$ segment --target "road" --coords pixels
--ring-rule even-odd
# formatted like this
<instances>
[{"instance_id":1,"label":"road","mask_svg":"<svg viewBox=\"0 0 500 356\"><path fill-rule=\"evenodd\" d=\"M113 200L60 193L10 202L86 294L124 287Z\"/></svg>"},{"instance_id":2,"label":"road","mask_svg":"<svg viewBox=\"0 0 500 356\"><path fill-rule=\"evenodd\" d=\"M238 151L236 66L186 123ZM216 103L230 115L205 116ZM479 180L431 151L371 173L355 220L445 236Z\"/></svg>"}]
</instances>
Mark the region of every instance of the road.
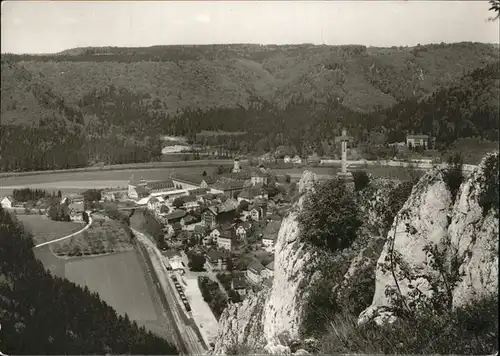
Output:
<instances>
[{"instance_id":1,"label":"road","mask_svg":"<svg viewBox=\"0 0 500 356\"><path fill-rule=\"evenodd\" d=\"M36 248L41 247L46 245L64 240L72 237L81 233L86 230L91 226L92 222L91 212L89 211L85 212L88 214L89 219L89 223L82 229L76 232L66 236L53 240L42 243L35 246L33 247Z\"/></svg>"},{"instance_id":2,"label":"road","mask_svg":"<svg viewBox=\"0 0 500 356\"><path fill-rule=\"evenodd\" d=\"M136 237L137 243L146 250L148 255L146 259L150 261L150 265L153 271L152 275L155 281L156 286L161 290L162 302L165 308L171 315L176 325L176 338L179 345L180 352L184 354L197 355L207 354L207 348L196 325L192 319L188 318L183 310L183 306L180 305L175 296L175 292L169 278L169 273L165 266L164 259L167 259L161 253L154 243L146 236L142 233L134 229L132 229Z\"/></svg>"}]
</instances>

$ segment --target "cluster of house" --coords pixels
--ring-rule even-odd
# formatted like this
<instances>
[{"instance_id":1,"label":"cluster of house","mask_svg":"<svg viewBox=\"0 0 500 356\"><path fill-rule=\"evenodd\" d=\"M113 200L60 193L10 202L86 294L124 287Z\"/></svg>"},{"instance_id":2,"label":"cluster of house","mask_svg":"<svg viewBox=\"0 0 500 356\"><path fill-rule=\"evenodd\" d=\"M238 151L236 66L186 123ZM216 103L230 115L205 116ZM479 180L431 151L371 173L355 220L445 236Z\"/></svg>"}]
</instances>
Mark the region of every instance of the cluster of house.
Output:
<instances>
[{"instance_id":1,"label":"cluster of house","mask_svg":"<svg viewBox=\"0 0 500 356\"><path fill-rule=\"evenodd\" d=\"M206 259L206 269L212 271L226 271L227 262L238 243L244 241L255 232L255 223L266 221L265 227L257 237L260 241L262 248L271 253L274 247L282 218L268 211L269 197L267 187L272 174L262 166L242 169L236 159L232 172L217 178L176 173L172 174L169 180L158 182L135 181L131 179L128 188L128 197L154 214L158 221L163 222L166 238L172 237L183 231L189 239L194 239L199 247L203 248ZM273 263L263 266L256 262L249 265L245 274L245 281L258 284L273 275ZM175 256L169 259L172 270L182 272L184 268L179 257L177 262ZM244 293L241 287L245 283L236 281L235 290ZM283 198L280 194L271 199L278 201Z\"/></svg>"},{"instance_id":2,"label":"cluster of house","mask_svg":"<svg viewBox=\"0 0 500 356\"><path fill-rule=\"evenodd\" d=\"M69 216L71 220L76 221L82 221L83 219L84 206L83 197L81 194L74 193L65 195L59 202L62 208L66 209ZM4 196L0 202L3 209L11 209L22 208L22 203L17 204L13 197L9 196ZM34 207L43 210L48 217L50 207L48 202L44 199L40 199L34 203Z\"/></svg>"}]
</instances>

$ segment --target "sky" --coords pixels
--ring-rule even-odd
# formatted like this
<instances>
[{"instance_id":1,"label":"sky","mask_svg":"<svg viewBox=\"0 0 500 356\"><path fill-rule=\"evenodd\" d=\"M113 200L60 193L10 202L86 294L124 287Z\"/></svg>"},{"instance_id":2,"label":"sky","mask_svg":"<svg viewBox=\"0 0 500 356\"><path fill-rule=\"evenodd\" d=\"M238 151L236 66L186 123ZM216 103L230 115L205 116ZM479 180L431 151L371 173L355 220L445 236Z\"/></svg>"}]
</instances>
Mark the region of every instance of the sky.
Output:
<instances>
[{"instance_id":1,"label":"sky","mask_svg":"<svg viewBox=\"0 0 500 356\"><path fill-rule=\"evenodd\" d=\"M308 43L333 45L356 44L381 47L468 41L491 43L499 43L499 20L492 22L487 19L493 16L487 1L440 1L436 0L418 1L409 0L377 1L237 1L108 1L1 1L1 53L55 53L69 48L93 46L143 47L156 45L191 44L251 43L266 44L291 44Z\"/></svg>"}]
</instances>

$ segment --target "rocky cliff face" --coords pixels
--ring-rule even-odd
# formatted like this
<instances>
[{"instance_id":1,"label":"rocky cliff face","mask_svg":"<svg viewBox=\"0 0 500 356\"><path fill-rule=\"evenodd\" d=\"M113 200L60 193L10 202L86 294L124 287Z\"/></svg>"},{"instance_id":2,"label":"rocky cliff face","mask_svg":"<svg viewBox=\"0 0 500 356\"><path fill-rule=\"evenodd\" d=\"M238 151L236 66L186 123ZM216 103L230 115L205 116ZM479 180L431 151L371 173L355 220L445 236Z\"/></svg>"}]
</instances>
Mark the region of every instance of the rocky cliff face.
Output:
<instances>
[{"instance_id":1,"label":"rocky cliff face","mask_svg":"<svg viewBox=\"0 0 500 356\"><path fill-rule=\"evenodd\" d=\"M285 334L287 338L297 338L301 320L304 296L302 291L306 291L307 287L303 287L314 280L313 276L305 272L304 266L311 262L314 254L307 250L299 238L299 230L297 220L297 216L302 206L305 194L313 189L316 175L306 170L302 176L298 186L301 196L290 213L283 221L279 232L275 249L274 276L273 284L270 290L263 291L249 297L242 304L233 304L224 311L219 322L219 332L214 351L215 354L225 354L235 346L244 345L255 349L263 349L270 353L285 352L280 346L280 340Z\"/></svg>"},{"instance_id":2,"label":"rocky cliff face","mask_svg":"<svg viewBox=\"0 0 500 356\"><path fill-rule=\"evenodd\" d=\"M393 319L394 294L387 293L396 291L401 294L405 303L416 306L441 294L445 295L453 306L458 306L496 290L498 285L498 222L495 208L485 212L481 200L488 185L486 168L488 159L498 160L498 153L487 157L480 166L467 177L454 198L447 184L445 173L438 169L429 172L422 177L397 215L388 234L383 233L383 221L388 192L394 187L394 182L381 182L374 191L367 191L358 196L364 223L354 247L343 252L342 264L334 264L335 268L343 266L339 280L332 290L332 294L358 297L358 291L353 283L359 279L356 274L369 272L372 277L375 269L375 290L372 304L359 317L361 323L373 319L379 323ZM324 276L316 272L320 253L301 242L297 219L306 193L314 188L315 174L305 171L299 184L301 196L290 213L283 221L276 244L274 280L271 288L250 296L243 303L230 305L224 312L220 320L219 332L214 353L223 354L240 350L242 345L253 352L290 353L303 323L305 303L312 285Z\"/></svg>"},{"instance_id":3,"label":"rocky cliff face","mask_svg":"<svg viewBox=\"0 0 500 356\"><path fill-rule=\"evenodd\" d=\"M478 168L471 173L462 184L454 202L441 170L434 170L427 173L413 189L411 195L398 214L388 234L386 243L377 263L375 295L371 306L360 315L359 322L363 323L373 319L378 323L395 319L392 310L396 303L395 296L408 307L417 307L423 303L442 294L454 306L459 306L497 290L498 282L498 220L493 209L486 213L481 206L480 197L488 184L498 184L498 182L486 182L486 164L488 160L498 160L498 154L491 154L486 157Z\"/></svg>"}]
</instances>

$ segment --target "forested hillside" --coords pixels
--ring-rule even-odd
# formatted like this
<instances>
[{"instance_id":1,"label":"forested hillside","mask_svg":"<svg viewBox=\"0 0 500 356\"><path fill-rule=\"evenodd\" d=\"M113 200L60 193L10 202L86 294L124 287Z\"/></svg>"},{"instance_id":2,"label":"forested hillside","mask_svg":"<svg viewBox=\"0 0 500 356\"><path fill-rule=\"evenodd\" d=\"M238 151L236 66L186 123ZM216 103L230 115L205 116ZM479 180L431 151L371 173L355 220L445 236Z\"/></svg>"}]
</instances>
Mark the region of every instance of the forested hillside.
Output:
<instances>
[{"instance_id":1,"label":"forested hillside","mask_svg":"<svg viewBox=\"0 0 500 356\"><path fill-rule=\"evenodd\" d=\"M361 46L267 46L245 45L209 46L162 46L146 48L100 48L76 49L57 55L39 57L2 55L2 133L0 169L4 171L56 169L94 165L151 161L161 158L160 134L187 135L192 141L201 130L217 130L247 132L238 138L222 137L218 140L226 149L242 153L265 152L284 145L299 153L332 153L334 138L343 126L347 127L358 143L373 144L402 141L408 132L430 134L437 138L438 145L447 146L460 138L475 137L497 141L498 131L499 64L497 51L490 45L472 43L446 44L410 48L368 48Z\"/></svg>"},{"instance_id":2,"label":"forested hillside","mask_svg":"<svg viewBox=\"0 0 500 356\"><path fill-rule=\"evenodd\" d=\"M150 102L157 98L162 102L161 111L172 115L185 108L197 109L246 106L256 97L283 105L295 100L310 100L322 102L333 99L353 110L370 111L378 107L388 107L403 99L418 97L432 92L436 87L455 84L461 76L498 59L498 52L490 45L475 43L457 43L411 47L376 48L361 46L325 46L303 45L277 46L243 45L184 46L158 46L146 48L93 48L69 50L62 54L50 56L2 56L4 62L14 61L31 73L40 73L44 83L71 105L77 105L83 97L95 90L99 92L111 85L140 95L147 94ZM2 66L2 88L9 75L4 76ZM18 104L23 105L22 99Z\"/></svg>"},{"instance_id":3,"label":"forested hillside","mask_svg":"<svg viewBox=\"0 0 500 356\"><path fill-rule=\"evenodd\" d=\"M31 237L9 213L0 208L0 320L1 324L0 337L0 351L9 354L33 355L37 354L68 355L75 354L177 354L175 347L131 321L126 317L118 316L115 310L102 301L97 294L81 288L67 280L52 276L35 257L32 250L33 244Z\"/></svg>"}]
</instances>

